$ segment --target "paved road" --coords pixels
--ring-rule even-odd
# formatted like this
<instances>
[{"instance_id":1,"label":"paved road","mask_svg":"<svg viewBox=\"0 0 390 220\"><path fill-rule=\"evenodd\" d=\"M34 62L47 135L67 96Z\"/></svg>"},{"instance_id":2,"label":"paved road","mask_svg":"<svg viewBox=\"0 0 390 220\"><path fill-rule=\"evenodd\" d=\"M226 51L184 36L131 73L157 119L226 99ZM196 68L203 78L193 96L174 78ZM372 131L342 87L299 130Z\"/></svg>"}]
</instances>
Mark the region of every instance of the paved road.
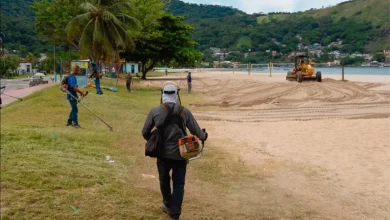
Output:
<instances>
[{"instance_id":1,"label":"paved road","mask_svg":"<svg viewBox=\"0 0 390 220\"><path fill-rule=\"evenodd\" d=\"M0 83L3 87L4 84L6 87L6 91L13 90L17 90L27 88L29 87L29 79L27 78L25 79L0 79ZM52 80L48 77L43 77L44 81L52 82L50 81Z\"/></svg>"},{"instance_id":2,"label":"paved road","mask_svg":"<svg viewBox=\"0 0 390 220\"><path fill-rule=\"evenodd\" d=\"M21 98L25 97L35 92L40 90L51 86L55 84L51 81L49 77L44 77L44 80L50 82L47 84L42 84L37 86L29 87L29 80L27 79L21 79L13 80L1 79L1 85L5 85L6 87L4 94L5 94L16 97ZM13 102L19 100L5 95L1 95L2 103L3 107Z\"/></svg>"}]
</instances>

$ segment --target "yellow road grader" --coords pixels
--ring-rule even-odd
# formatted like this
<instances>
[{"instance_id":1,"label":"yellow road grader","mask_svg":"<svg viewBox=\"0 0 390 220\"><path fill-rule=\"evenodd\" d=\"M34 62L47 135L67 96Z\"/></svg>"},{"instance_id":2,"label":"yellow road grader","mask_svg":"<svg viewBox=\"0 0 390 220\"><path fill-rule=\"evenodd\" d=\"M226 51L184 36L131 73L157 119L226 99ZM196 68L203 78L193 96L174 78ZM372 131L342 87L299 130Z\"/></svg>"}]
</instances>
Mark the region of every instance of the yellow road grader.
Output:
<instances>
[{"instance_id":1,"label":"yellow road grader","mask_svg":"<svg viewBox=\"0 0 390 220\"><path fill-rule=\"evenodd\" d=\"M293 70L288 72L286 78L286 80L291 81L296 81L300 83L304 80L316 80L317 82L321 82L322 80L321 71L317 71L315 75L314 72L314 67L311 65L311 61L309 60L307 55L300 54L296 56L295 57L295 66Z\"/></svg>"}]
</instances>

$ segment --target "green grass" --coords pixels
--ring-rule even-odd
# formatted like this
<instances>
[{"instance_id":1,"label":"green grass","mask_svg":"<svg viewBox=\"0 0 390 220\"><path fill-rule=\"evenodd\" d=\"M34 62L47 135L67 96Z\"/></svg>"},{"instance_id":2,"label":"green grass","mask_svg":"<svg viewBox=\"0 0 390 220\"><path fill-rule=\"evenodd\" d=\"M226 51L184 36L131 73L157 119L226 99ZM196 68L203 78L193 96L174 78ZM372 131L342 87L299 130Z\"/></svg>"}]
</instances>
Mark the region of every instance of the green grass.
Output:
<instances>
[{"instance_id":1,"label":"green grass","mask_svg":"<svg viewBox=\"0 0 390 220\"><path fill-rule=\"evenodd\" d=\"M245 36L240 38L239 38L236 43L236 47L239 48L242 46L252 47L252 42L250 38L251 37Z\"/></svg>"},{"instance_id":2,"label":"green grass","mask_svg":"<svg viewBox=\"0 0 390 220\"><path fill-rule=\"evenodd\" d=\"M114 127L114 132L108 131L107 127L79 104L79 120L84 129L79 130L69 127L65 127L66 120L69 113L69 105L63 93L55 86L32 95L22 102L12 104L3 109L1 113L1 161L2 219L147 219L158 219L162 216L159 210L160 198L157 188L148 189L148 185L152 184L158 186L156 180L142 180L142 174L149 174L156 175L155 165L152 159L143 157L143 142L140 131L149 108L159 104L159 90L144 89L128 94L123 87L119 87L120 91L116 94L105 90L105 95L99 96L92 94L84 98L86 104L101 117ZM104 158L108 153L116 163L107 163ZM78 214L73 210L71 206L78 208ZM107 85L111 82L105 79L103 84ZM189 98L184 93L183 101Z\"/></svg>"},{"instance_id":3,"label":"green grass","mask_svg":"<svg viewBox=\"0 0 390 220\"><path fill-rule=\"evenodd\" d=\"M290 14L270 14L272 15L267 15L259 16L257 19L257 23L260 24L271 22L272 18L273 19L281 21L284 20L290 16Z\"/></svg>"}]
</instances>

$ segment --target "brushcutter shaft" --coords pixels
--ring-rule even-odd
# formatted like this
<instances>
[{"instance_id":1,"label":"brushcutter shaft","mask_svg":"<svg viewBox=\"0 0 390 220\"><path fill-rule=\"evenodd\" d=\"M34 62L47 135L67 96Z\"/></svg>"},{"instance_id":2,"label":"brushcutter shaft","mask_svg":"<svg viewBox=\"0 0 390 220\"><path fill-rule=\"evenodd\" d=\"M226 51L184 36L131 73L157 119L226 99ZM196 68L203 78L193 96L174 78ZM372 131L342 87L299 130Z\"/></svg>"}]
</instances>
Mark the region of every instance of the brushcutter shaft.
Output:
<instances>
[{"instance_id":1,"label":"brushcutter shaft","mask_svg":"<svg viewBox=\"0 0 390 220\"><path fill-rule=\"evenodd\" d=\"M71 96L73 98L79 102L77 103L80 103L88 110L96 117L100 120L107 126L109 127L110 131L113 131L113 127L111 126L107 123L101 118L91 110L82 102L81 101L81 100L77 98L69 92L69 91L62 87L60 87L61 91L65 92ZM87 90L86 94L87 96L88 92Z\"/></svg>"}]
</instances>

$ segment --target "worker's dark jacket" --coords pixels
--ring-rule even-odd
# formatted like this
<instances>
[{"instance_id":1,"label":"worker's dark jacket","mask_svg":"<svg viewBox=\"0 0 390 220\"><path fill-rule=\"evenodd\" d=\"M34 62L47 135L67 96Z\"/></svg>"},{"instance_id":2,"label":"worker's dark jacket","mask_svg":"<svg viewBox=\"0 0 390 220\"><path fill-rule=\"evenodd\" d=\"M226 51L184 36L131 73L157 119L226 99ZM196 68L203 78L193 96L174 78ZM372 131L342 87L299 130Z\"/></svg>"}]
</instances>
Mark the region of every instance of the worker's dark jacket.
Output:
<instances>
[{"instance_id":1,"label":"worker's dark jacket","mask_svg":"<svg viewBox=\"0 0 390 220\"><path fill-rule=\"evenodd\" d=\"M163 150L163 158L178 160L186 160L180 156L178 145L178 139L184 137L185 135L179 125L175 124L169 124L165 129L163 136L164 143L162 144ZM160 105L152 109L149 113L145 122L142 132L143 137L146 141L150 137L152 129L155 127L161 127L164 123L164 118L168 115L168 111L164 107ZM192 114L188 109L184 108L184 111L182 115L184 126L184 128L188 128L191 134L197 136L201 140L205 140L205 133L201 129ZM174 113L181 114L180 109L180 105L175 104ZM173 108L174 103L165 103L165 106L169 109Z\"/></svg>"}]
</instances>

